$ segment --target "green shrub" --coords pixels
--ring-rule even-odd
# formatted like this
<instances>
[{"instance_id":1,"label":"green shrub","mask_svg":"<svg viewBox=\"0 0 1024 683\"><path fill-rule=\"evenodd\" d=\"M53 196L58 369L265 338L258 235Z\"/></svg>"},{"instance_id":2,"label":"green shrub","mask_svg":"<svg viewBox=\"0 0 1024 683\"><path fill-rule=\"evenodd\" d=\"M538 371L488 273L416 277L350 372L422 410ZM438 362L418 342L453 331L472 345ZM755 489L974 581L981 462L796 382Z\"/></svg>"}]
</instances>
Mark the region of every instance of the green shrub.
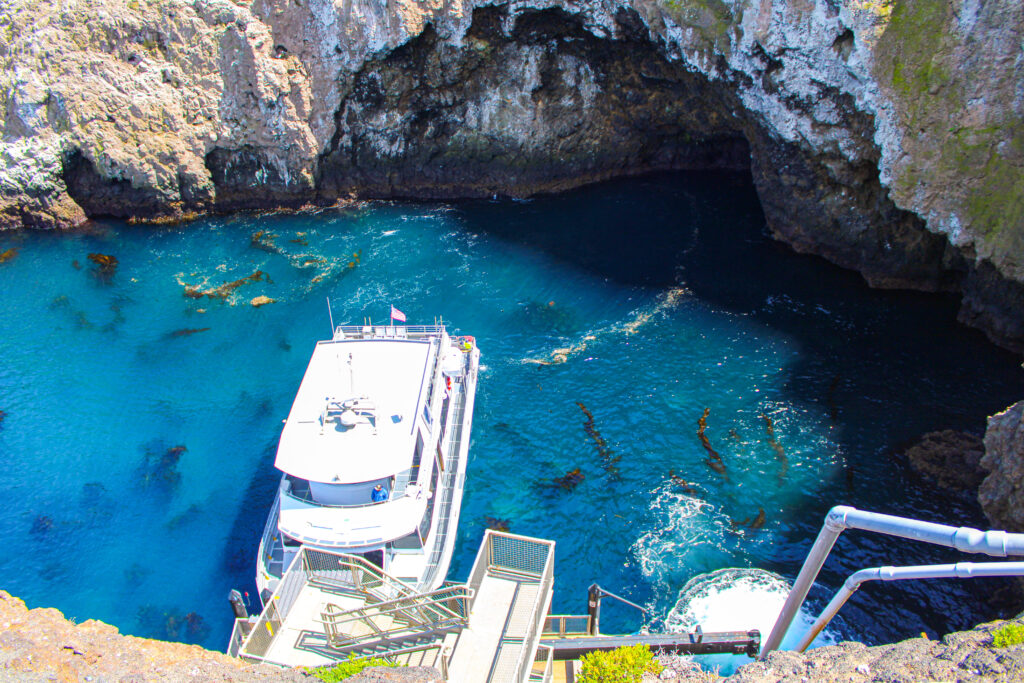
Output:
<instances>
[{"instance_id":1,"label":"green shrub","mask_svg":"<svg viewBox=\"0 0 1024 683\"><path fill-rule=\"evenodd\" d=\"M993 647L1002 648L1020 644L1024 644L1024 625L1018 624L1007 624L993 632Z\"/></svg>"},{"instance_id":2,"label":"green shrub","mask_svg":"<svg viewBox=\"0 0 1024 683\"><path fill-rule=\"evenodd\" d=\"M368 667L397 667L397 664L378 658L351 658L332 667L321 667L311 671L313 676L326 683L336 683L361 672Z\"/></svg>"},{"instance_id":3,"label":"green shrub","mask_svg":"<svg viewBox=\"0 0 1024 683\"><path fill-rule=\"evenodd\" d=\"M642 644L609 651L593 651L583 656L580 675L577 680L581 683L640 683L643 673L661 674L663 666L656 660L648 647Z\"/></svg>"}]
</instances>

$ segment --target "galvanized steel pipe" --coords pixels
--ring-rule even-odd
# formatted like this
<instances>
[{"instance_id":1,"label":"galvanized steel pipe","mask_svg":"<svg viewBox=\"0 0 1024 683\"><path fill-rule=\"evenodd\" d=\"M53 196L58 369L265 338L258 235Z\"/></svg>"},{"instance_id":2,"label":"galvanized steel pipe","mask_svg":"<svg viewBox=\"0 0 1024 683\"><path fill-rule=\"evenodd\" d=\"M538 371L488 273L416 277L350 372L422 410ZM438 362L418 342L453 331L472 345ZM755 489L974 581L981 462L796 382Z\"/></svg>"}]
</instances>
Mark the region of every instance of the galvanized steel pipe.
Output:
<instances>
[{"instance_id":1,"label":"galvanized steel pipe","mask_svg":"<svg viewBox=\"0 0 1024 683\"><path fill-rule=\"evenodd\" d=\"M1007 562L977 563L964 562L955 564L894 567L888 566L860 570L849 576L840 590L836 594L814 622L797 647L797 652L804 652L857 589L865 582L873 580L889 581L911 579L996 577L1005 576L1024 576L1024 562Z\"/></svg>"},{"instance_id":2,"label":"galvanized steel pipe","mask_svg":"<svg viewBox=\"0 0 1024 683\"><path fill-rule=\"evenodd\" d=\"M849 527L958 549L964 552L985 554L993 556L1024 555L1024 534L1013 534L1002 531L983 531L967 527L956 527L860 510L847 506L835 506L827 514L821 530L801 569L768 639L764 643L760 657L762 659L773 650L778 648L782 641L840 533Z\"/></svg>"}]
</instances>

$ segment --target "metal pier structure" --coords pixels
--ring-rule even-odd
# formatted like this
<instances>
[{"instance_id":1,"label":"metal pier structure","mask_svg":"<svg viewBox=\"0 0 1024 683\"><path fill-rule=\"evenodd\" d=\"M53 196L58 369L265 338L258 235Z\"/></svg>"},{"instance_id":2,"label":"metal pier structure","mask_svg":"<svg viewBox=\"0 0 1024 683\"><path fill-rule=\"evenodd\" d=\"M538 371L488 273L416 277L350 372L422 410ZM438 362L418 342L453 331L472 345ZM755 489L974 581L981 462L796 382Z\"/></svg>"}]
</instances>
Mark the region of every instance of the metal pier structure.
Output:
<instances>
[{"instance_id":1,"label":"metal pier structure","mask_svg":"<svg viewBox=\"0 0 1024 683\"><path fill-rule=\"evenodd\" d=\"M285 667L330 665L353 657L383 656L400 664L434 666L452 683L551 681L552 650L539 642L552 594L554 542L487 530L467 584L447 584L435 591L421 593L360 557L305 548L296 555L259 617L236 619L228 651L233 656Z\"/></svg>"},{"instance_id":2,"label":"metal pier structure","mask_svg":"<svg viewBox=\"0 0 1024 683\"><path fill-rule=\"evenodd\" d=\"M424 592L391 576L362 557L302 547L258 616L236 619L228 651L231 656L284 667L329 665L354 657L383 657L400 664L434 666L450 683L541 683L556 680L555 661L575 660L589 651L613 649L625 645L645 644L657 650L689 654L734 653L755 655L761 643L758 631L719 633L649 634L629 636L602 635L598 632L600 597L617 597L595 585L590 589L590 615L549 615L554 577L554 542L490 530L486 531L467 583L447 583L435 591Z\"/></svg>"}]
</instances>

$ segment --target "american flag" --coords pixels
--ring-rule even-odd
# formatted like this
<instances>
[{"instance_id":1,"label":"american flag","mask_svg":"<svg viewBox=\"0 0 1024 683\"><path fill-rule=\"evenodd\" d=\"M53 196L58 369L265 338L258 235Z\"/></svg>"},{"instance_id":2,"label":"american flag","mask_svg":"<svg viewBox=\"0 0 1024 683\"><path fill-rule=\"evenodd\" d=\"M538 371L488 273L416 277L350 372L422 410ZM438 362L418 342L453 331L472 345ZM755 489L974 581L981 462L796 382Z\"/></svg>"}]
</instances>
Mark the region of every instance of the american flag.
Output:
<instances>
[{"instance_id":1,"label":"american flag","mask_svg":"<svg viewBox=\"0 0 1024 683\"><path fill-rule=\"evenodd\" d=\"M406 315L401 311L392 305L391 306L391 312L390 316L392 320L396 320L400 322L406 322Z\"/></svg>"}]
</instances>

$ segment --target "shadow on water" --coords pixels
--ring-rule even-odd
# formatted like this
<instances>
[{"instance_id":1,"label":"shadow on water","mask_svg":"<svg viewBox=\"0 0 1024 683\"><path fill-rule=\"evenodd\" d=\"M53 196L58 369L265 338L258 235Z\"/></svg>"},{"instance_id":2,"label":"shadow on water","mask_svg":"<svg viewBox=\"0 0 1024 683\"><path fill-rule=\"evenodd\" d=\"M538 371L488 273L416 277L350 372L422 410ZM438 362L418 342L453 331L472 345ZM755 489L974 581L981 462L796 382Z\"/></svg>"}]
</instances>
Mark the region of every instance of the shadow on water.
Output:
<instances>
[{"instance_id":1,"label":"shadow on water","mask_svg":"<svg viewBox=\"0 0 1024 683\"><path fill-rule=\"evenodd\" d=\"M620 284L656 292L683 284L702 305L759 323L789 337L800 354L787 367L782 387L770 397L775 404L809 409L821 415L843 464L836 477L782 510L769 511L789 541L759 548L752 563L793 578L829 506L840 504L954 524L989 527L978 507L969 501L941 496L906 474L895 455L926 432L948 428L982 433L988 416L1024 396L1024 377L1018 357L989 343L982 333L957 323L958 296L870 289L859 275L812 256L798 254L771 239L749 174L715 172L659 174L589 186L557 196L542 196L528 201L466 201L455 205L464 229L545 253L568 264ZM852 601L848 620L875 611L865 622L894 621L914 633L965 627L999 612L988 603L989 594L1005 590L1007 585L991 581L944 582L940 592L922 582L859 592ZM838 587L848 573L869 565L948 561L948 555L930 547L903 546L865 534L849 534L822 574L826 586ZM766 429L785 477L785 419L759 417L761 432ZM892 601L898 591L903 602L918 601L923 607L910 617ZM870 642L873 635L861 627L862 638Z\"/></svg>"},{"instance_id":2,"label":"shadow on water","mask_svg":"<svg viewBox=\"0 0 1024 683\"><path fill-rule=\"evenodd\" d=\"M230 580L231 586L256 596L255 584L256 558L259 544L281 477L280 472L273 467L277 446L277 436L264 448L255 467L254 474L242 498L243 504L238 510L224 547L222 564L223 570ZM253 608L258 607L258 602L253 602ZM227 604L225 595L225 611Z\"/></svg>"}]
</instances>

